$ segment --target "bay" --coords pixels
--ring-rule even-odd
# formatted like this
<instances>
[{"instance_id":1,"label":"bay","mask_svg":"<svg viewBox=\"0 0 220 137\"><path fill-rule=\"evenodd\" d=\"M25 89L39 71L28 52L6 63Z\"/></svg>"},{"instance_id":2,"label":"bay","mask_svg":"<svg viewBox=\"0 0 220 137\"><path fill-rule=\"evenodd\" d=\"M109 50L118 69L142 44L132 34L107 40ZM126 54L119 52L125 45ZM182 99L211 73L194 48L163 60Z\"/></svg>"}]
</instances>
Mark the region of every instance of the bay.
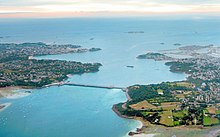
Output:
<instances>
[{"instance_id":1,"label":"bay","mask_svg":"<svg viewBox=\"0 0 220 137\"><path fill-rule=\"evenodd\" d=\"M156 62L152 60L139 60L135 57L146 52L177 48L174 44L179 42L183 45L200 44L200 45L213 44L217 46L220 44L220 22L216 20L153 20L138 18L124 18L120 19L96 18L77 18L75 19L42 19L38 20L34 19L18 20L0 20L0 36L3 36L0 42L14 42L18 43L25 42L45 42L51 44L76 44L88 48L96 47L102 49L101 51L75 54L51 55L47 56L35 57L38 59L55 59L86 62L99 62L103 64L99 72L80 75L73 75L68 81L81 84L89 84L105 86L115 86L126 87L135 84L141 84L158 83L164 81L173 81L185 79L185 74L171 73L168 66L164 66L164 62ZM59 87L58 86L42 89L34 89L31 95L23 98L15 99L1 99L0 103L9 102L13 104L0 113L0 136L9 137L61 137L59 136L68 137L72 136L77 137L120 137L125 136L131 130L135 129L139 124L139 122L118 117L111 109L112 105L126 100L124 93L120 90L113 90L64 86ZM140 32L141 30L145 33L127 33L130 32ZM130 65L134 66L134 68L125 67Z\"/></svg>"}]
</instances>

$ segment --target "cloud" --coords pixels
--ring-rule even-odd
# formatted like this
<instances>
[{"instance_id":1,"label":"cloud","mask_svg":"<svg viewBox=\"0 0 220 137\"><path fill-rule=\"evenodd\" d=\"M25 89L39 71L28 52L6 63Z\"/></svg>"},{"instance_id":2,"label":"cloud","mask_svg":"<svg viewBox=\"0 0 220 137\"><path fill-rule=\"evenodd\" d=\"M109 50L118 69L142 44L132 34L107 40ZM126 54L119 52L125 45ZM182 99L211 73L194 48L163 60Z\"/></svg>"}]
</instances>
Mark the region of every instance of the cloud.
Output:
<instances>
[{"instance_id":1,"label":"cloud","mask_svg":"<svg viewBox=\"0 0 220 137\"><path fill-rule=\"evenodd\" d=\"M77 12L111 12L142 13L140 14L149 13L194 13L192 12L220 13L220 0L194 0L196 1L188 0L132 0L104 0L106 1L100 0L28 0L30 1L24 0L0 0L0 14L11 13L9 14L22 12L43 13L54 12L58 13Z\"/></svg>"}]
</instances>

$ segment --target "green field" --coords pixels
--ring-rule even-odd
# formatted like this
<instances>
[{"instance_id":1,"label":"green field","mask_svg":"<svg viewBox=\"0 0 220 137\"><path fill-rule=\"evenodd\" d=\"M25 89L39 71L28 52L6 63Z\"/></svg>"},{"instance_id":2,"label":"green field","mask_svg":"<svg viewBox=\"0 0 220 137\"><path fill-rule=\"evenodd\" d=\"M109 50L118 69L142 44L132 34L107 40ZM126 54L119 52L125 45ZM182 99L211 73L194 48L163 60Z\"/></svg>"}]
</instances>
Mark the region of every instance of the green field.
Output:
<instances>
[{"instance_id":1,"label":"green field","mask_svg":"<svg viewBox=\"0 0 220 137\"><path fill-rule=\"evenodd\" d=\"M183 111L173 112L173 116L179 118L185 118L183 117L188 115L188 111L186 110L181 110Z\"/></svg>"},{"instance_id":2,"label":"green field","mask_svg":"<svg viewBox=\"0 0 220 137\"><path fill-rule=\"evenodd\" d=\"M166 126L174 126L173 118L172 113L172 111L163 111L163 113L162 111L160 115L161 117L159 123Z\"/></svg>"},{"instance_id":3,"label":"green field","mask_svg":"<svg viewBox=\"0 0 220 137\"><path fill-rule=\"evenodd\" d=\"M214 125L219 124L219 120L217 118L213 118L208 116L204 116L203 121L203 125L206 126L210 126Z\"/></svg>"},{"instance_id":4,"label":"green field","mask_svg":"<svg viewBox=\"0 0 220 137\"><path fill-rule=\"evenodd\" d=\"M209 111L206 109L205 109L203 111L205 114L209 114Z\"/></svg>"},{"instance_id":5,"label":"green field","mask_svg":"<svg viewBox=\"0 0 220 137\"><path fill-rule=\"evenodd\" d=\"M152 112L144 111L146 112L142 112L143 117L144 116L147 116L155 114L157 112Z\"/></svg>"},{"instance_id":6,"label":"green field","mask_svg":"<svg viewBox=\"0 0 220 137\"><path fill-rule=\"evenodd\" d=\"M177 84L176 82L177 86L182 86L190 88L192 88L194 85L188 82L177 82Z\"/></svg>"}]
</instances>

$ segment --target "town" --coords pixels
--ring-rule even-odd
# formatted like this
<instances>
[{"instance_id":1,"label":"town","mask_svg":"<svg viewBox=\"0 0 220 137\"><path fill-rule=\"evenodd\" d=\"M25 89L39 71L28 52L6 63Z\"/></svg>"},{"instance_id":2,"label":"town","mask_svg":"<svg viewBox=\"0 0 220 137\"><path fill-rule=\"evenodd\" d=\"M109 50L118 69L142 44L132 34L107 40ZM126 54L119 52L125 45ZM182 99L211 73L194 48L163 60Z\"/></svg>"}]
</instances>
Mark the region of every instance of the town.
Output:
<instances>
[{"instance_id":1,"label":"town","mask_svg":"<svg viewBox=\"0 0 220 137\"><path fill-rule=\"evenodd\" d=\"M92 72L97 72L102 64L98 63L84 63L72 61L54 60L40 60L34 59L34 56L51 55L58 54L77 53L92 52L97 51L102 49L97 48L85 49L78 45L73 45L69 44L65 45L48 45L44 43L38 42L40 43L30 43L14 44L12 43L0 44L0 51L1 49L0 58L0 87L15 86L41 87L45 85L53 83L62 81L68 78L67 74L80 74Z\"/></svg>"}]
</instances>

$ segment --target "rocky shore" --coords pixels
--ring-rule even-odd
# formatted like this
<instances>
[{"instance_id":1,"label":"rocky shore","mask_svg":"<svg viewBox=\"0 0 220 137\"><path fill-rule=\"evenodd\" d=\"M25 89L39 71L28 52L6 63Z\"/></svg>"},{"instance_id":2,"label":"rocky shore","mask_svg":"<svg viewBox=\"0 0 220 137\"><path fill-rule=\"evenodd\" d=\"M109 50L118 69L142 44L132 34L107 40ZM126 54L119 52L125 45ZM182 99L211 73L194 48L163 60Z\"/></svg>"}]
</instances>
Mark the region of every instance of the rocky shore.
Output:
<instances>
[{"instance_id":1,"label":"rocky shore","mask_svg":"<svg viewBox=\"0 0 220 137\"><path fill-rule=\"evenodd\" d=\"M140 135L144 133L144 130L146 127L144 123L141 119L133 117L128 117L130 116L123 115L116 109L116 105L113 105L112 109L119 117L128 119L132 119L136 120L140 122L140 126L139 126L133 131L128 132L128 135L131 136L137 137L135 136L139 137L136 135Z\"/></svg>"},{"instance_id":2,"label":"rocky shore","mask_svg":"<svg viewBox=\"0 0 220 137\"><path fill-rule=\"evenodd\" d=\"M129 119L134 119L134 117L130 117L125 115L123 115L116 109L116 105L117 104L113 105L112 109L119 117Z\"/></svg>"}]
</instances>

